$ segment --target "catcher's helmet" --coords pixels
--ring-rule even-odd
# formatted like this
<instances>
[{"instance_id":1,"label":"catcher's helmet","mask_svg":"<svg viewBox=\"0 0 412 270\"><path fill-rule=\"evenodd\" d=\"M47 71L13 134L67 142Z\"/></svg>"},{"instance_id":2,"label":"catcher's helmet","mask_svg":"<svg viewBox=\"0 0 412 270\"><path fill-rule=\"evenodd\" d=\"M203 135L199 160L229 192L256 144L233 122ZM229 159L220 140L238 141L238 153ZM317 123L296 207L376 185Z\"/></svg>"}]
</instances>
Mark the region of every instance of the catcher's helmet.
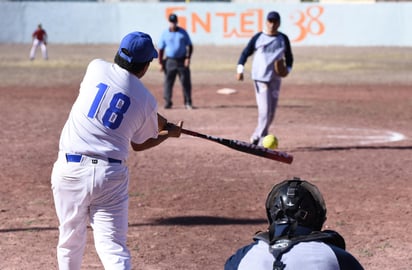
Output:
<instances>
[{"instance_id":1,"label":"catcher's helmet","mask_svg":"<svg viewBox=\"0 0 412 270\"><path fill-rule=\"evenodd\" d=\"M269 225L276 224L293 224L293 223L319 231L322 227L326 219L326 208L324 200L320 192L316 186L306 181L296 177L292 180L286 180L274 186L268 196L266 202L266 209Z\"/></svg>"}]
</instances>

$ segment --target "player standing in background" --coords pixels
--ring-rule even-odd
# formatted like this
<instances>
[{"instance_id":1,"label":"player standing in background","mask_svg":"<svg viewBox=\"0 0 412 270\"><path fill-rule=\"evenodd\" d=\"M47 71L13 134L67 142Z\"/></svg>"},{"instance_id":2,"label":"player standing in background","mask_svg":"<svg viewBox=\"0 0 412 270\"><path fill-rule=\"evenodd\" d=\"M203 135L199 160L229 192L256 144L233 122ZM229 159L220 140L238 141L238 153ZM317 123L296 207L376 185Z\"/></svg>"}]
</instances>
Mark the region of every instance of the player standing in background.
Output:
<instances>
[{"instance_id":1,"label":"player standing in background","mask_svg":"<svg viewBox=\"0 0 412 270\"><path fill-rule=\"evenodd\" d=\"M42 54L44 60L48 60L47 41L47 34L45 30L43 29L41 24L39 24L36 30L33 32L32 37L32 47L30 51L30 59L32 62L35 58L35 54L38 47L40 46Z\"/></svg>"},{"instance_id":2,"label":"player standing in background","mask_svg":"<svg viewBox=\"0 0 412 270\"><path fill-rule=\"evenodd\" d=\"M180 137L182 122L177 125L170 123L157 112L158 106L154 97L140 80L145 74L153 58L157 58L158 54L149 35L141 32L132 32L123 38L114 59L114 64L96 58L90 62L80 87L79 93L61 133L58 157L53 167L51 181L55 207L59 222L59 239L57 249L59 270L75 270L80 269L86 242L88 221L93 229L96 250L105 269L115 270L131 269L131 260L129 251L126 245L128 226L128 192L129 176L126 162L130 146L136 151L144 150L159 144L169 137Z\"/></svg>"},{"instance_id":3,"label":"player standing in background","mask_svg":"<svg viewBox=\"0 0 412 270\"><path fill-rule=\"evenodd\" d=\"M293 63L293 56L288 36L278 30L281 21L279 13L275 11L272 11L267 14L266 25L266 31L257 33L253 36L245 48L242 52L238 61L237 70L237 79L242 82L243 78L244 66L248 57L254 53L251 76L254 81L254 85L257 105L258 109L258 121L257 126L250 139L251 143L258 145L262 145L262 140L268 133L269 128L274 119L278 101L281 84L281 77L275 73L274 67L274 63L278 60L284 57L288 71L291 71Z\"/></svg>"},{"instance_id":4,"label":"player standing in background","mask_svg":"<svg viewBox=\"0 0 412 270\"><path fill-rule=\"evenodd\" d=\"M345 250L345 242L343 237L335 231L329 230L321 231L326 218L327 211L323 196L315 185L296 177L293 179L284 181L274 186L267 197L265 206L269 225L268 230L256 234L253 238L254 242L240 249L226 261L224 270L297 270L306 269L329 270L362 270L363 268L353 256Z\"/></svg>"},{"instance_id":5,"label":"player standing in background","mask_svg":"<svg viewBox=\"0 0 412 270\"><path fill-rule=\"evenodd\" d=\"M192 89L190 67L190 62L193 50L193 46L190 38L186 30L178 26L178 18L176 14L171 14L169 17L169 28L163 31L158 44L159 54L159 62L162 72L163 70L165 75L164 88L164 96L165 104L164 108L169 109L173 107L172 96L173 87L178 74L183 90L184 102L186 109L193 109L192 102Z\"/></svg>"}]
</instances>

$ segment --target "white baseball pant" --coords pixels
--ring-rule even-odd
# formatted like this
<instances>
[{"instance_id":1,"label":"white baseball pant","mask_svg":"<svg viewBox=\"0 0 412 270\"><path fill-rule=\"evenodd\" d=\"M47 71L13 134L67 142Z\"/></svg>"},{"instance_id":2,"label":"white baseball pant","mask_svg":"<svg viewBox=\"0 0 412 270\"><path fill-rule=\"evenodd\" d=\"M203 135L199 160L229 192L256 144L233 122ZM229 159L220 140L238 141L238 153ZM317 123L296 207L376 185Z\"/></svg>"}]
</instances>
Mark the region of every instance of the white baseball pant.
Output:
<instances>
[{"instance_id":1,"label":"white baseball pant","mask_svg":"<svg viewBox=\"0 0 412 270\"><path fill-rule=\"evenodd\" d=\"M59 223L59 239L57 250L59 270L73 270L80 269L87 238L87 225L89 221L93 230L95 247L105 269L118 270L131 269L130 254L126 244L128 225L128 168L123 164L112 164L105 160L82 156L81 162L68 162L64 153L60 153L54 165L51 179L54 201Z\"/></svg>"}]
</instances>

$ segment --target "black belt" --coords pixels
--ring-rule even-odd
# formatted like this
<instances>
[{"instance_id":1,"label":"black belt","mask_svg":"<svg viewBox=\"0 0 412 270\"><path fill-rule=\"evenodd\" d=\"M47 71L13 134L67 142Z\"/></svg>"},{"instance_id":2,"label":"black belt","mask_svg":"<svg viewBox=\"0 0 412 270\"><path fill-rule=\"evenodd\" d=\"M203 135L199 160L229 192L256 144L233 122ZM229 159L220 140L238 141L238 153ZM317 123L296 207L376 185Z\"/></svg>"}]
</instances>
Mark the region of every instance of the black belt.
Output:
<instances>
[{"instance_id":1,"label":"black belt","mask_svg":"<svg viewBox=\"0 0 412 270\"><path fill-rule=\"evenodd\" d=\"M66 158L67 162L73 162L77 163L81 162L82 156L81 154L66 154ZM110 163L115 163L120 164L123 162L120 160L115 159L111 158L109 158L106 160ZM96 164L98 160L99 159L96 159Z\"/></svg>"},{"instance_id":2,"label":"black belt","mask_svg":"<svg viewBox=\"0 0 412 270\"><path fill-rule=\"evenodd\" d=\"M169 60L182 61L183 61L187 58L184 57L178 58L172 57L168 57L165 59Z\"/></svg>"}]
</instances>

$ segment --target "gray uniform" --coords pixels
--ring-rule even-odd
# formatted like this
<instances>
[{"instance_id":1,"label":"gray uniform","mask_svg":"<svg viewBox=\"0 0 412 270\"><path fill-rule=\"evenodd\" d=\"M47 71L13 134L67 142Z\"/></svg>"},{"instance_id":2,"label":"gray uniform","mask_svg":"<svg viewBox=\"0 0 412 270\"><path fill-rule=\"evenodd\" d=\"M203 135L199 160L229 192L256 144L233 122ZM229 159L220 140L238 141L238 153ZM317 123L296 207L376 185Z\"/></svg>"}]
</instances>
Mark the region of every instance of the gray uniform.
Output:
<instances>
[{"instance_id":1,"label":"gray uniform","mask_svg":"<svg viewBox=\"0 0 412 270\"><path fill-rule=\"evenodd\" d=\"M271 245L267 241L257 237L254 238L254 242L239 249L225 262L224 270L270 270L274 269L295 270L306 269L329 270L363 270L362 266L354 256L345 250L345 241L338 233L333 231L315 232L306 228L298 227L301 234L295 236L301 240L292 241L288 241L283 237Z\"/></svg>"},{"instance_id":2,"label":"gray uniform","mask_svg":"<svg viewBox=\"0 0 412 270\"><path fill-rule=\"evenodd\" d=\"M244 65L250 55L254 54L251 76L254 81L254 85L258 110L258 121L257 126L251 137L252 142L261 144L262 139L268 134L269 127L275 116L281 83L281 78L274 71L274 62L283 57L284 57L289 71L292 67L293 63L293 58L289 38L284 34L280 32L272 37L261 31L253 36L241 54L237 65Z\"/></svg>"}]
</instances>

